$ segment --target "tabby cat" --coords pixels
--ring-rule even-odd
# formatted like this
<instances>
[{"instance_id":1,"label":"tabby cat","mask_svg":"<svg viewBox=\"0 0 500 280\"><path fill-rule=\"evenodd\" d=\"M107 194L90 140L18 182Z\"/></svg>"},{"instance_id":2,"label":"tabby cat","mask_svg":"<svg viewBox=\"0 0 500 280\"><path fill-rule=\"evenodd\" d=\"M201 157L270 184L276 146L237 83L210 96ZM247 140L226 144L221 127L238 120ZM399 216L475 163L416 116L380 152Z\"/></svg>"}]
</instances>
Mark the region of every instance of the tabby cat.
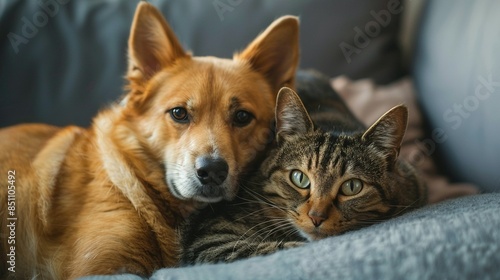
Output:
<instances>
[{"instance_id":1,"label":"tabby cat","mask_svg":"<svg viewBox=\"0 0 500 280\"><path fill-rule=\"evenodd\" d=\"M312 90L310 86L302 96L309 108L310 117L299 97L291 89L283 88L278 95L276 109L276 146L257 172L248 177L236 200L212 205L190 219L182 234L183 250L181 261L184 265L203 263L228 262L247 257L267 254L282 248L294 247L307 242L361 228L396 216L421 206L426 202L426 188L409 165L398 159L399 149L406 129L408 113L406 107L400 105L391 109L366 131L338 99L329 98L331 104L309 98Z\"/></svg>"}]
</instances>

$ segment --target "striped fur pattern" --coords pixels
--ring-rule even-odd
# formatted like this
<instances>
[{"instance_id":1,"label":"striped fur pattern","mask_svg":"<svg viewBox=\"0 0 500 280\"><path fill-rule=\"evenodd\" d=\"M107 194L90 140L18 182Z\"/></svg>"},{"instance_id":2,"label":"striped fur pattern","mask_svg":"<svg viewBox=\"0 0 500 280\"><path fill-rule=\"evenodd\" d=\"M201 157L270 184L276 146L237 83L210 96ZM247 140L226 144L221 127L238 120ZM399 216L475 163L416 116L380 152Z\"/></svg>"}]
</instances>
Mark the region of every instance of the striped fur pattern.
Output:
<instances>
[{"instance_id":1,"label":"striped fur pattern","mask_svg":"<svg viewBox=\"0 0 500 280\"><path fill-rule=\"evenodd\" d=\"M349 112L339 99L315 100L310 97L326 91L318 87L322 80L313 74L298 79L302 99L306 101L310 116L299 98L292 90L285 88L279 92L276 109L276 129L277 145L258 171L248 177L236 200L213 205L192 218L184 229L182 262L186 265L203 263L228 262L243 258L271 253L279 249L294 247L306 242L320 239L365 227L402 214L426 204L426 188L410 165L398 159L399 148L406 129L407 109L403 106L398 106L390 110L368 129L364 128ZM329 87L326 92L333 94Z\"/></svg>"}]
</instances>

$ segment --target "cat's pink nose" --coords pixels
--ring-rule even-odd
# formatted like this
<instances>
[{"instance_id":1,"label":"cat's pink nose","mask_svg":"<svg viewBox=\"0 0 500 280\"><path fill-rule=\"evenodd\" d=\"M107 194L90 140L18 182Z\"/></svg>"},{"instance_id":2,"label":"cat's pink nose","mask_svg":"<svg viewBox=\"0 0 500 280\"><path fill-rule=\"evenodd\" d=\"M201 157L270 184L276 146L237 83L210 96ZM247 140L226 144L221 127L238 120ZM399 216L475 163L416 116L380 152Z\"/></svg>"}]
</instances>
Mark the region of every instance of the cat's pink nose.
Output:
<instances>
[{"instance_id":1,"label":"cat's pink nose","mask_svg":"<svg viewBox=\"0 0 500 280\"><path fill-rule=\"evenodd\" d=\"M322 223L327 217L324 215L318 214L313 212L309 212L308 215L312 222L315 227L319 227Z\"/></svg>"}]
</instances>

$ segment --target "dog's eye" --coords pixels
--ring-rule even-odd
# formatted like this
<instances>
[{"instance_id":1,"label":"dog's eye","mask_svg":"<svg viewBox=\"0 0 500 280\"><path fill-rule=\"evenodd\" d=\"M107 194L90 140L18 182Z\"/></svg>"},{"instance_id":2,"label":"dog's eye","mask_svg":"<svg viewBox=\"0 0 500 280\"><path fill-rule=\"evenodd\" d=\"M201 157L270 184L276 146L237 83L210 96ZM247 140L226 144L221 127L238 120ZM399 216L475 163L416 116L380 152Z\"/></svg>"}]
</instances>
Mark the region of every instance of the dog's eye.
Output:
<instances>
[{"instance_id":1,"label":"dog's eye","mask_svg":"<svg viewBox=\"0 0 500 280\"><path fill-rule=\"evenodd\" d=\"M188 114L186 109L181 107L177 107L172 109L171 108L170 113L171 117L176 121L181 123L185 123L188 122Z\"/></svg>"},{"instance_id":2,"label":"dog's eye","mask_svg":"<svg viewBox=\"0 0 500 280\"><path fill-rule=\"evenodd\" d=\"M242 110L238 111L237 111L234 117L234 124L240 127L246 126L247 125L252 121L253 117L254 116L250 113L246 111Z\"/></svg>"}]
</instances>

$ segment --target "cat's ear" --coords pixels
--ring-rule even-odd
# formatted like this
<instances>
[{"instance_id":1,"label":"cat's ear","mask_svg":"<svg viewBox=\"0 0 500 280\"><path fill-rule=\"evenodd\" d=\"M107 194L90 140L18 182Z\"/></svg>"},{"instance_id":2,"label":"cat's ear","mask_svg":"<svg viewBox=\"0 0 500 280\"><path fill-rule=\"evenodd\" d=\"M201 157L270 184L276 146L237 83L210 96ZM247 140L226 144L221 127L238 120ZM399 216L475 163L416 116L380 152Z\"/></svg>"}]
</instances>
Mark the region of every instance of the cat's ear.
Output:
<instances>
[{"instance_id":1,"label":"cat's ear","mask_svg":"<svg viewBox=\"0 0 500 280\"><path fill-rule=\"evenodd\" d=\"M362 136L362 141L367 141L374 144L377 149L382 152L387 159L389 163L394 163L398 157L402 141L407 128L408 116L408 110L406 106L402 105L394 107L388 111L375 122Z\"/></svg>"},{"instance_id":2,"label":"cat's ear","mask_svg":"<svg viewBox=\"0 0 500 280\"><path fill-rule=\"evenodd\" d=\"M283 87L279 92L277 97L275 115L276 113L276 138L279 143L289 137L292 137L298 135L302 135L314 129L314 127L309 115L300 98L291 88Z\"/></svg>"},{"instance_id":3,"label":"cat's ear","mask_svg":"<svg viewBox=\"0 0 500 280\"><path fill-rule=\"evenodd\" d=\"M188 56L182 47L174 33L158 10L152 5L142 0L138 5L135 13L130 33L128 44L128 51L129 63L127 77L132 82L136 81L140 82L148 79L153 75L179 58Z\"/></svg>"}]
</instances>

